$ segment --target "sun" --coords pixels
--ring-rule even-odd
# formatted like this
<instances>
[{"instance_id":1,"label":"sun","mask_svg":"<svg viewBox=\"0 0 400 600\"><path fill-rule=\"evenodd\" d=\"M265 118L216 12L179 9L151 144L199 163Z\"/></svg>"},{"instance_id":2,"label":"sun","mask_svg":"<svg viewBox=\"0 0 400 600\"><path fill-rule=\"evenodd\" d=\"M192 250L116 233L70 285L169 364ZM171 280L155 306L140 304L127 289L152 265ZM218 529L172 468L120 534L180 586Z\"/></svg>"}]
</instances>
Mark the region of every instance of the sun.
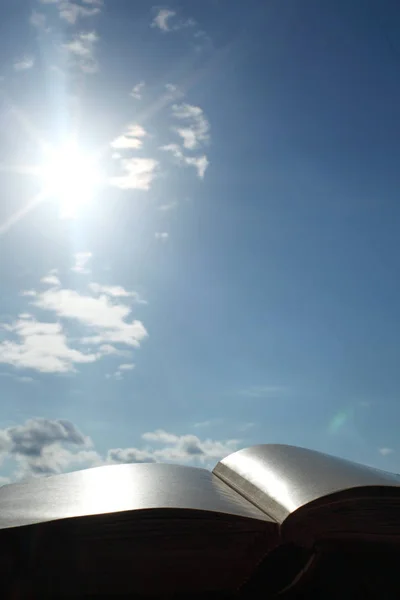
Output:
<instances>
[{"instance_id":1,"label":"sun","mask_svg":"<svg viewBox=\"0 0 400 600\"><path fill-rule=\"evenodd\" d=\"M57 147L52 147L46 151L43 163L40 169L40 175L43 185L43 191L45 196L58 202L60 207L61 216L65 218L73 218L77 216L84 206L90 203L99 187L101 182L100 174L94 157L87 154L78 144L75 140L71 139Z\"/></svg>"}]
</instances>

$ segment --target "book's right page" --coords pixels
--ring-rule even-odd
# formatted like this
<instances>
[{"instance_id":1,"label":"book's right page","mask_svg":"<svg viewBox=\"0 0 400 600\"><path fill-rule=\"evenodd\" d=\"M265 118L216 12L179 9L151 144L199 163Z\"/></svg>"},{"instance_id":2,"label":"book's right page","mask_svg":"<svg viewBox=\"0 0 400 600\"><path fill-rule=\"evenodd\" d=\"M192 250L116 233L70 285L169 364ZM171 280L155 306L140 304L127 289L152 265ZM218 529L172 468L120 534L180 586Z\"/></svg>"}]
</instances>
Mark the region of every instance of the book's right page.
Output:
<instances>
[{"instance_id":1,"label":"book's right page","mask_svg":"<svg viewBox=\"0 0 400 600\"><path fill-rule=\"evenodd\" d=\"M400 476L311 450L287 445L273 444L269 445L259 445L233 453L219 462L212 472L243 496L278 522L282 523L290 514L316 500L344 490L369 487L400 487Z\"/></svg>"}]
</instances>

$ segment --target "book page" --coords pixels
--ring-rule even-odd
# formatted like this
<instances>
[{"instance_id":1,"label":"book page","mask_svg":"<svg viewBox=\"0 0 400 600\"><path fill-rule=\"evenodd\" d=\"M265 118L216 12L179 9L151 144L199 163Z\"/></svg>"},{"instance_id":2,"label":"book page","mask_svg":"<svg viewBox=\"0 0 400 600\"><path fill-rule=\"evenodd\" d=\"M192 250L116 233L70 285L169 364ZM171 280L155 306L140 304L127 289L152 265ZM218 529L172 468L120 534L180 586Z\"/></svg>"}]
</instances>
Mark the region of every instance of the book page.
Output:
<instances>
[{"instance_id":1,"label":"book page","mask_svg":"<svg viewBox=\"0 0 400 600\"><path fill-rule=\"evenodd\" d=\"M263 512L235 492L207 470L197 468L163 464L127 464L101 467L34 480L24 483L7 485L0 488L0 529L74 517L129 511L155 509L172 509L193 510L226 514L264 521L272 521Z\"/></svg>"},{"instance_id":2,"label":"book page","mask_svg":"<svg viewBox=\"0 0 400 600\"><path fill-rule=\"evenodd\" d=\"M320 498L343 490L369 486L400 486L399 476L311 450L287 445L260 445L239 451L230 455L218 463L213 472L225 482L281 524L285 518L300 507Z\"/></svg>"}]
</instances>

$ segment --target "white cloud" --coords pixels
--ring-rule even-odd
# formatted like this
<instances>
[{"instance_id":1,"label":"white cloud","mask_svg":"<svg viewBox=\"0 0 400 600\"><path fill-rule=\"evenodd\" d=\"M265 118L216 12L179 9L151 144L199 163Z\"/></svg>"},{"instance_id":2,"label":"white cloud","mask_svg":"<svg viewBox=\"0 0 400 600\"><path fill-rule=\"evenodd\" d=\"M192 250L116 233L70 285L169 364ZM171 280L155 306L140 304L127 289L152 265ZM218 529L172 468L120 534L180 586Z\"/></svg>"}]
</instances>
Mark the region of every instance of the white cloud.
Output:
<instances>
[{"instance_id":1,"label":"white cloud","mask_svg":"<svg viewBox=\"0 0 400 600\"><path fill-rule=\"evenodd\" d=\"M185 126L177 128L176 131L181 138L182 138L184 147L191 150L195 149L209 141L209 134L210 126L208 121L204 114L203 110L199 107L185 103L177 105L177 104L172 106L173 115L176 119L181 120L185 123Z\"/></svg>"},{"instance_id":2,"label":"white cloud","mask_svg":"<svg viewBox=\"0 0 400 600\"><path fill-rule=\"evenodd\" d=\"M172 154L179 164L186 166L192 166L197 170L197 174L200 179L204 178L205 172L209 164L209 162L206 155L196 156L188 156L184 154L182 150L178 144L168 144L161 147L160 150L166 151Z\"/></svg>"},{"instance_id":3,"label":"white cloud","mask_svg":"<svg viewBox=\"0 0 400 600\"><path fill-rule=\"evenodd\" d=\"M159 240L164 241L164 242L168 240L169 236L170 235L166 232L156 232L155 234L155 238Z\"/></svg>"},{"instance_id":4,"label":"white cloud","mask_svg":"<svg viewBox=\"0 0 400 600\"><path fill-rule=\"evenodd\" d=\"M147 302L141 298L137 292L133 291L129 291L121 286L113 286L103 285L96 283L89 284L89 289L94 293L98 295L101 294L105 294L111 297L116 298L130 298L134 299L136 303L143 304L147 304Z\"/></svg>"},{"instance_id":5,"label":"white cloud","mask_svg":"<svg viewBox=\"0 0 400 600\"><path fill-rule=\"evenodd\" d=\"M0 323L3 333L0 344L0 364L7 364L15 367L34 370L45 373L74 373L78 364L93 363L107 356L118 355L131 358L130 352L114 346L138 347L141 341L147 337L147 332L142 323L132 318L132 304L145 303L136 292L130 291L118 285L110 286L93 283L89 284L89 290L95 295L61 287L60 279L52 272L41 280L47 287L43 290L31 290L22 294L28 298L30 305L48 313L48 317L38 320L28 312L22 312L14 322ZM78 273L84 271L87 260L92 256L89 252L78 255L77 266ZM75 329L73 338L68 336L68 327L73 321L80 326L78 333ZM120 302L122 298L128 301L126 305ZM85 352L81 350L85 344Z\"/></svg>"},{"instance_id":6,"label":"white cloud","mask_svg":"<svg viewBox=\"0 0 400 600\"><path fill-rule=\"evenodd\" d=\"M153 21L151 26L156 27L163 31L169 31L171 30L169 21L176 15L176 12L168 9L160 9Z\"/></svg>"},{"instance_id":7,"label":"white cloud","mask_svg":"<svg viewBox=\"0 0 400 600\"><path fill-rule=\"evenodd\" d=\"M121 364L118 369L120 370L118 371L129 371L134 369L135 367L136 366L132 363L123 363L125 364Z\"/></svg>"},{"instance_id":8,"label":"white cloud","mask_svg":"<svg viewBox=\"0 0 400 600\"><path fill-rule=\"evenodd\" d=\"M141 100L142 98L142 92L145 87L145 82L143 81L141 81L133 87L130 96L137 100Z\"/></svg>"},{"instance_id":9,"label":"white cloud","mask_svg":"<svg viewBox=\"0 0 400 600\"><path fill-rule=\"evenodd\" d=\"M95 47L99 39L97 34L93 31L89 32L82 32L77 35L69 42L64 44L63 47L75 60L77 65L83 71L89 73L94 73L99 69L95 57Z\"/></svg>"},{"instance_id":10,"label":"white cloud","mask_svg":"<svg viewBox=\"0 0 400 600\"><path fill-rule=\"evenodd\" d=\"M122 159L121 162L121 167L125 174L110 179L110 184L121 189L127 190L130 189L138 189L146 191L150 189L152 181L153 181L156 175L156 170L158 166L158 162L156 160L149 158L136 158Z\"/></svg>"},{"instance_id":11,"label":"white cloud","mask_svg":"<svg viewBox=\"0 0 400 600\"><path fill-rule=\"evenodd\" d=\"M32 297L36 296L36 291L34 290L26 290L21 292L21 295L27 297Z\"/></svg>"},{"instance_id":12,"label":"white cloud","mask_svg":"<svg viewBox=\"0 0 400 600\"><path fill-rule=\"evenodd\" d=\"M203 156L195 157L187 157L185 158L185 162L188 166L192 166L196 168L197 172L199 178L204 178L205 172L209 165L209 161L205 155L201 155Z\"/></svg>"},{"instance_id":13,"label":"white cloud","mask_svg":"<svg viewBox=\"0 0 400 600\"><path fill-rule=\"evenodd\" d=\"M44 277L40 280L42 284L53 286L60 286L61 284L59 278L55 275L50 274Z\"/></svg>"},{"instance_id":14,"label":"white cloud","mask_svg":"<svg viewBox=\"0 0 400 600\"><path fill-rule=\"evenodd\" d=\"M41 309L53 312L60 318L74 320L91 329L93 334L83 338L82 342L95 345L100 344L117 343L132 346L138 346L143 339L147 337L147 333L142 323L135 320L127 322L126 319L130 316L131 308L123 304L113 304L105 295L95 298L79 294L77 291L69 289L51 289L37 295L34 304Z\"/></svg>"},{"instance_id":15,"label":"white cloud","mask_svg":"<svg viewBox=\"0 0 400 600\"><path fill-rule=\"evenodd\" d=\"M158 461L170 461L187 462L198 461L204 464L211 460L218 460L235 451L238 449L239 441L237 440L218 441L210 439L201 440L199 437L191 434L181 435L181 436L167 432L163 430L157 430L153 432L144 433L141 438L145 441L158 445L163 445L163 448L156 448L152 450L152 456Z\"/></svg>"},{"instance_id":16,"label":"white cloud","mask_svg":"<svg viewBox=\"0 0 400 600\"><path fill-rule=\"evenodd\" d=\"M78 468L84 468L106 464L160 462L172 462L207 465L220 459L237 450L239 446L238 440L221 440L203 439L191 434L178 435L161 430L144 433L141 437L144 447L110 448L103 457L96 451L92 439L86 435L73 423L67 420L61 419L31 418L22 424L0 429L0 460L7 458L15 462L17 470L14 474L18 478L24 477L56 474ZM0 478L0 485L9 481L4 478Z\"/></svg>"},{"instance_id":17,"label":"white cloud","mask_svg":"<svg viewBox=\"0 0 400 600\"><path fill-rule=\"evenodd\" d=\"M164 430L158 429L158 430L151 432L144 433L141 438L146 441L159 443L172 444L176 443L178 437L174 434L167 432Z\"/></svg>"},{"instance_id":18,"label":"white cloud","mask_svg":"<svg viewBox=\"0 0 400 600\"><path fill-rule=\"evenodd\" d=\"M35 476L48 476L70 471L75 468L82 469L98 466L101 466L104 462L99 454L93 450L82 450L74 451L59 444L54 444L44 449L39 457L17 457L19 468L16 474L18 479L23 479Z\"/></svg>"},{"instance_id":19,"label":"white cloud","mask_svg":"<svg viewBox=\"0 0 400 600\"><path fill-rule=\"evenodd\" d=\"M19 468L17 472L17 477L24 477L34 475L49 475L59 473L77 466L84 467L102 463L99 456L92 448L92 440L86 436L70 421L60 419L56 420L42 418L28 419L24 424L10 427L0 430L0 451L6 456L15 460Z\"/></svg>"},{"instance_id":20,"label":"white cloud","mask_svg":"<svg viewBox=\"0 0 400 600\"><path fill-rule=\"evenodd\" d=\"M92 259L92 253L88 252L80 252L75 254L75 263L71 270L77 273L82 274L89 274L90 270L87 267L88 262Z\"/></svg>"},{"instance_id":21,"label":"white cloud","mask_svg":"<svg viewBox=\"0 0 400 600\"><path fill-rule=\"evenodd\" d=\"M141 450L134 448L116 448L108 451L106 461L109 463L114 464L143 463L156 462L156 459L152 456L151 452L145 450Z\"/></svg>"},{"instance_id":22,"label":"white cloud","mask_svg":"<svg viewBox=\"0 0 400 600\"><path fill-rule=\"evenodd\" d=\"M142 140L137 138L125 135L121 135L111 142L111 147L113 148L126 150L127 149L140 149L143 144ZM118 159L121 155L117 156L114 157Z\"/></svg>"},{"instance_id":23,"label":"white cloud","mask_svg":"<svg viewBox=\"0 0 400 600\"><path fill-rule=\"evenodd\" d=\"M63 331L62 326L58 323L41 322L33 319L25 319L14 322L7 330L16 336L17 340L6 340L0 343L0 363L11 365L17 368L31 369L44 373L61 373L74 372L76 364L93 363L99 358L98 354L90 353L86 354L76 349L69 347L66 336Z\"/></svg>"},{"instance_id":24,"label":"white cloud","mask_svg":"<svg viewBox=\"0 0 400 600\"><path fill-rule=\"evenodd\" d=\"M104 344L99 347L99 350L103 356L112 355L122 355L122 356L126 354L124 351L118 350L113 346L109 344Z\"/></svg>"},{"instance_id":25,"label":"white cloud","mask_svg":"<svg viewBox=\"0 0 400 600\"><path fill-rule=\"evenodd\" d=\"M34 65L35 64L35 60L33 56L27 55L26 55L15 62L13 66L14 66L14 70L19 71L27 70L31 69Z\"/></svg>"},{"instance_id":26,"label":"white cloud","mask_svg":"<svg viewBox=\"0 0 400 600\"><path fill-rule=\"evenodd\" d=\"M122 174L109 178L109 184L124 190L133 189L140 189L145 191L149 190L156 175L158 165L158 161L151 158L134 157L124 158L119 158L119 164ZM147 134L144 128L137 124L130 124L126 132L110 143L112 148L122 150L137 150L141 148L143 143L141 138L145 137Z\"/></svg>"},{"instance_id":27,"label":"white cloud","mask_svg":"<svg viewBox=\"0 0 400 600\"><path fill-rule=\"evenodd\" d=\"M202 440L197 436L191 434L181 435L181 436L161 430L158 430L153 432L143 433L142 440L150 444L145 448L120 448L109 450L107 456L107 462L117 463L156 462L174 462L190 464L197 463L204 465L213 461L217 461L238 449L240 441L236 440L221 441L209 439Z\"/></svg>"},{"instance_id":28,"label":"white cloud","mask_svg":"<svg viewBox=\"0 0 400 600\"><path fill-rule=\"evenodd\" d=\"M111 147L115 149L138 149L142 147L143 143L141 138L145 137L147 134L143 127L137 124L133 124L128 126L127 132L118 137L111 142Z\"/></svg>"},{"instance_id":29,"label":"white cloud","mask_svg":"<svg viewBox=\"0 0 400 600\"><path fill-rule=\"evenodd\" d=\"M78 56L88 58L92 56L94 44L99 40L98 35L93 31L91 32L81 33L76 36L71 42L67 43L64 47L70 52Z\"/></svg>"},{"instance_id":30,"label":"white cloud","mask_svg":"<svg viewBox=\"0 0 400 600\"><path fill-rule=\"evenodd\" d=\"M379 449L379 453L383 456L386 456L393 453L394 451L393 449L385 447Z\"/></svg>"},{"instance_id":31,"label":"white cloud","mask_svg":"<svg viewBox=\"0 0 400 600\"><path fill-rule=\"evenodd\" d=\"M135 369L135 364L131 363L125 363L120 365L116 371L112 374L106 374L106 378L109 379L115 379L119 381L123 379L123 376L126 372L131 371Z\"/></svg>"},{"instance_id":32,"label":"white cloud","mask_svg":"<svg viewBox=\"0 0 400 600\"><path fill-rule=\"evenodd\" d=\"M70 422L66 420L50 420L41 418L27 420L24 425L13 426L1 431L9 438L10 450L11 454L19 454L27 456L39 456L45 447L49 446L55 443L67 443L78 446L85 447L93 446L91 440L86 436Z\"/></svg>"}]
</instances>

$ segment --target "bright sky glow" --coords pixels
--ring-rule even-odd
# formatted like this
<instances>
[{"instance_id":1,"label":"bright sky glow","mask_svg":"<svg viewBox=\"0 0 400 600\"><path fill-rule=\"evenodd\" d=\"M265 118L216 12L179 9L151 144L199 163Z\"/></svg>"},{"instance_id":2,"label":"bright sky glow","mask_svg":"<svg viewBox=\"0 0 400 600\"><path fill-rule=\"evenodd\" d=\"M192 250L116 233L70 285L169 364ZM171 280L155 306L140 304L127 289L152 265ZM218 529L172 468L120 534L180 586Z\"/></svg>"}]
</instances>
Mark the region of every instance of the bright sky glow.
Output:
<instances>
[{"instance_id":1,"label":"bright sky glow","mask_svg":"<svg viewBox=\"0 0 400 600\"><path fill-rule=\"evenodd\" d=\"M69 140L60 146L47 151L43 165L40 169L40 177L43 183L43 191L45 196L58 202L60 206L60 216L64 218L73 218L78 216L80 212L93 198L100 185L101 179L99 171L94 158L86 154L79 146L75 140Z\"/></svg>"}]
</instances>

